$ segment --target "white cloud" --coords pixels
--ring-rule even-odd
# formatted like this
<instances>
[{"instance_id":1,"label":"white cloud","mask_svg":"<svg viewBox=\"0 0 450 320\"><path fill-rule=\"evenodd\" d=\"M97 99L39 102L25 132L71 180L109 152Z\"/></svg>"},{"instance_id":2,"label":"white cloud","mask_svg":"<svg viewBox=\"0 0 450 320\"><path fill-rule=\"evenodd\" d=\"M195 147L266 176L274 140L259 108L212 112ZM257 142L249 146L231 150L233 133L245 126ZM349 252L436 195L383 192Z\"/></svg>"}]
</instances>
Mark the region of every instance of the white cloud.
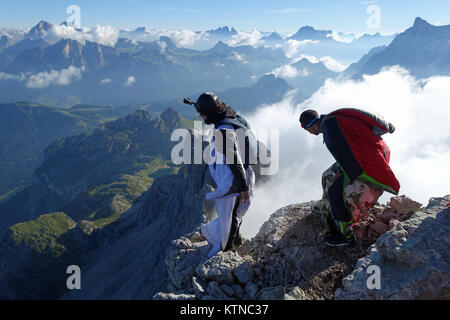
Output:
<instances>
[{"instance_id":1,"label":"white cloud","mask_svg":"<svg viewBox=\"0 0 450 320\"><path fill-rule=\"evenodd\" d=\"M138 34L131 34L127 33L122 35L124 37L131 38L135 41L140 41L147 42L158 41L160 37L166 37L170 38L173 43L178 47L195 47L198 43L210 40L209 34L203 31L201 32L195 32L191 30L186 29L178 30L168 30L164 29L160 30L150 30L146 29L145 32ZM164 53L165 47L161 47ZM130 32L130 30L121 30L124 31Z\"/></svg>"},{"instance_id":2,"label":"white cloud","mask_svg":"<svg viewBox=\"0 0 450 320\"><path fill-rule=\"evenodd\" d=\"M350 43L354 40L354 36L352 35L344 35L334 31L332 33L327 35L327 37L331 37L334 40L340 42L346 43Z\"/></svg>"},{"instance_id":3,"label":"white cloud","mask_svg":"<svg viewBox=\"0 0 450 320\"><path fill-rule=\"evenodd\" d=\"M341 72L347 68L348 67L340 63L331 57L329 56L325 56L318 59L322 62L323 62L328 69L335 72Z\"/></svg>"},{"instance_id":4,"label":"white cloud","mask_svg":"<svg viewBox=\"0 0 450 320\"><path fill-rule=\"evenodd\" d=\"M75 40L83 44L84 45L86 41L96 42L103 45L110 46L114 46L118 39L119 35L119 31L115 28L110 26L106 26L96 25L92 27L85 27L78 29L72 25L56 25L51 28L47 34L44 39L48 42L53 43L58 41L62 39L67 39L67 38Z\"/></svg>"},{"instance_id":5,"label":"white cloud","mask_svg":"<svg viewBox=\"0 0 450 320\"><path fill-rule=\"evenodd\" d=\"M22 73L19 75L12 74L1 72L0 73L0 80L12 80L21 81L25 80L26 76L26 75Z\"/></svg>"},{"instance_id":6,"label":"white cloud","mask_svg":"<svg viewBox=\"0 0 450 320\"><path fill-rule=\"evenodd\" d=\"M100 84L105 84L110 83L113 81L109 78L106 78L102 80L101 79Z\"/></svg>"},{"instance_id":7,"label":"white cloud","mask_svg":"<svg viewBox=\"0 0 450 320\"><path fill-rule=\"evenodd\" d=\"M26 85L27 88L39 89L47 87L51 85L61 85L59 86L69 85L72 81L81 79L82 73L85 69L84 65L80 68L73 66L69 66L67 69L46 71L35 74L28 77Z\"/></svg>"},{"instance_id":8,"label":"white cloud","mask_svg":"<svg viewBox=\"0 0 450 320\"><path fill-rule=\"evenodd\" d=\"M243 55L236 52L237 51L232 51L230 57L229 55L229 59L239 62L241 62L245 64L249 62L247 61L246 61Z\"/></svg>"},{"instance_id":9,"label":"white cloud","mask_svg":"<svg viewBox=\"0 0 450 320\"><path fill-rule=\"evenodd\" d=\"M232 46L245 45L250 45L255 47L259 45L261 41L262 35L258 30L255 29L250 32L238 32L238 34L237 35L233 35L231 40L229 42L228 40L228 45Z\"/></svg>"},{"instance_id":10,"label":"white cloud","mask_svg":"<svg viewBox=\"0 0 450 320\"><path fill-rule=\"evenodd\" d=\"M283 65L273 70L272 72L276 77L291 78L295 78L301 76L307 76L311 73L306 69L300 70L290 65Z\"/></svg>"},{"instance_id":11,"label":"white cloud","mask_svg":"<svg viewBox=\"0 0 450 320\"><path fill-rule=\"evenodd\" d=\"M285 54L288 58L292 58L296 55L298 54L300 48L303 46L310 44L316 44L320 42L317 40L303 40L301 41L290 39L283 43L282 47L285 53Z\"/></svg>"},{"instance_id":12,"label":"white cloud","mask_svg":"<svg viewBox=\"0 0 450 320\"><path fill-rule=\"evenodd\" d=\"M136 80L134 76L130 76L126 79L128 80L124 83L124 86L132 86L136 81Z\"/></svg>"},{"instance_id":13,"label":"white cloud","mask_svg":"<svg viewBox=\"0 0 450 320\"><path fill-rule=\"evenodd\" d=\"M0 27L0 37L4 35L8 37L14 41L18 41L22 40L24 35L29 32L30 29L28 28L16 27L8 28L10 27Z\"/></svg>"},{"instance_id":14,"label":"white cloud","mask_svg":"<svg viewBox=\"0 0 450 320\"><path fill-rule=\"evenodd\" d=\"M198 34L193 31L185 29L181 29L183 30L170 31L168 35L173 42L174 42L177 47L182 47L191 46L195 44L195 42L196 42L202 39L203 33Z\"/></svg>"},{"instance_id":15,"label":"white cloud","mask_svg":"<svg viewBox=\"0 0 450 320\"><path fill-rule=\"evenodd\" d=\"M349 107L361 108L381 115L397 127L394 133L383 136L391 151L391 166L401 184L400 194L405 194L426 205L430 197L449 195L450 172L447 167L450 162L450 111L447 104L450 99L450 77L434 77L419 81L410 76L408 72L398 67L393 67L371 76L364 76L362 81L344 80L329 80L309 99L301 104L294 104L290 94L281 102L261 108L246 117L255 130L262 128L276 128L280 130L280 172L266 184L256 188L254 201L243 222L242 231L244 236L251 237L257 232L261 224L277 209L288 204L320 199L322 193L321 186L321 175L334 161L322 142L322 137L315 137L302 130L298 122L299 115L306 109L315 109L320 113L327 113L338 108ZM392 195L385 192L380 201L386 202Z\"/></svg>"},{"instance_id":16,"label":"white cloud","mask_svg":"<svg viewBox=\"0 0 450 320\"><path fill-rule=\"evenodd\" d=\"M165 53L165 50L167 46L167 43L163 41L159 41L158 39L157 44L159 45L160 49L160 53L163 54Z\"/></svg>"}]
</instances>

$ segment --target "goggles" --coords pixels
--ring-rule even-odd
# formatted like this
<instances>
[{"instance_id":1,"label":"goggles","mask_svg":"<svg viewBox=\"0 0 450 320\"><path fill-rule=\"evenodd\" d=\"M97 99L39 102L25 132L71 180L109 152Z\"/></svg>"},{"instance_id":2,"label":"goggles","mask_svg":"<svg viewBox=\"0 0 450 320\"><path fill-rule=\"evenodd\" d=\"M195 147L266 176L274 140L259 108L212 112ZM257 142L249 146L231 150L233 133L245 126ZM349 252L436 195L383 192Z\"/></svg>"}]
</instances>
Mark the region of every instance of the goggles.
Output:
<instances>
[{"instance_id":1,"label":"goggles","mask_svg":"<svg viewBox=\"0 0 450 320\"><path fill-rule=\"evenodd\" d=\"M320 119L318 118L314 118L316 119L313 119L310 123L305 126L302 125L302 128L307 129L310 127Z\"/></svg>"}]
</instances>

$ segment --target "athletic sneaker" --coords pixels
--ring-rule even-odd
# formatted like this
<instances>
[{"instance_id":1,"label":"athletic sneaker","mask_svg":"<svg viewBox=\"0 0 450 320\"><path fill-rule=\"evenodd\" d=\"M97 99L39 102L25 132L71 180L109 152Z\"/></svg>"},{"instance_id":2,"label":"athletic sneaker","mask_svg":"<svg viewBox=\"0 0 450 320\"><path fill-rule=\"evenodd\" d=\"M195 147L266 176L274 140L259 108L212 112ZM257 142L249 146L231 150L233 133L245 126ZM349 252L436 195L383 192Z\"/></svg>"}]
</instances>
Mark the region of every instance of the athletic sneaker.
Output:
<instances>
[{"instance_id":1,"label":"athletic sneaker","mask_svg":"<svg viewBox=\"0 0 450 320\"><path fill-rule=\"evenodd\" d=\"M343 236L342 234L334 232L327 232L327 233L324 238L325 243L329 246L333 247L350 246L354 245L355 241L353 236L348 237L348 238Z\"/></svg>"}]
</instances>

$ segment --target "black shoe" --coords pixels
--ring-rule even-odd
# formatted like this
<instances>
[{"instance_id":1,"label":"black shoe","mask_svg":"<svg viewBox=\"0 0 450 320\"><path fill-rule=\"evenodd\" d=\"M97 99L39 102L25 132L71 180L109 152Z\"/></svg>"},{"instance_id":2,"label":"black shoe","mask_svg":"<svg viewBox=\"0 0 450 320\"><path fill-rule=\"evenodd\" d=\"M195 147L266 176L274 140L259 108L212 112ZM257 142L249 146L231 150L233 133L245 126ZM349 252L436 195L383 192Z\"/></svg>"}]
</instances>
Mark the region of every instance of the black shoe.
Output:
<instances>
[{"instance_id":1,"label":"black shoe","mask_svg":"<svg viewBox=\"0 0 450 320\"><path fill-rule=\"evenodd\" d=\"M348 237L348 238L343 236L342 234L333 232L329 232L325 235L324 239L325 243L329 246L333 247L350 246L354 245L355 243L353 236Z\"/></svg>"}]
</instances>

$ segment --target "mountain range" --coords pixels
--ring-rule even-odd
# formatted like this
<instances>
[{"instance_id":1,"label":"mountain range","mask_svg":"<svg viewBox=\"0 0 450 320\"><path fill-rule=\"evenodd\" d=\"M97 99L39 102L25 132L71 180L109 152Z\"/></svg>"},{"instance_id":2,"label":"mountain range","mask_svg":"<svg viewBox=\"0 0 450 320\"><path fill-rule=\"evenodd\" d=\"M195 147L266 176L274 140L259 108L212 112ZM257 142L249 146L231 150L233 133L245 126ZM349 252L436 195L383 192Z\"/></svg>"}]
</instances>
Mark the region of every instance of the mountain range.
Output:
<instances>
[{"instance_id":1,"label":"mountain range","mask_svg":"<svg viewBox=\"0 0 450 320\"><path fill-rule=\"evenodd\" d=\"M0 230L2 234L0 244L1 267L0 276L1 298L60 298L66 290L60 281L64 275L63 269L69 261L76 261L87 268L94 264L96 255L106 253L105 248L122 261L132 251L116 251L114 247L117 240L134 230L141 234L137 238L142 244L134 248L146 254L147 276L152 283L148 288L152 294L165 281L152 271L164 267L163 261L155 258L164 253L170 239L177 237L202 221L205 208L202 198L198 194L200 188L203 194L211 189L204 183L211 184L211 178L206 176L206 165L185 165L180 168L170 163L170 153L174 143L170 143L170 135L175 128L192 128L192 123L183 118L173 109L168 109L155 117L143 110L138 110L122 118L102 124L91 132L58 139L46 149L44 163L35 171L33 184L0 205ZM127 266L130 272L135 272L136 260ZM31 267L35 272L31 279L27 275ZM172 218L174 223L163 224Z\"/></svg>"},{"instance_id":2,"label":"mountain range","mask_svg":"<svg viewBox=\"0 0 450 320\"><path fill-rule=\"evenodd\" d=\"M385 46L389 50L373 57L363 66L361 61L352 65L344 74L355 74L372 73L387 65L399 64L411 70L419 77L448 72L448 48L442 40L448 36L448 26L433 26L419 18L410 29L397 35L387 36L366 34L358 38L329 30L318 30L310 26L301 27L294 35L284 38L274 31L261 37L273 45L231 45L225 42L236 37L237 30L227 26L203 32L213 37L219 36L223 38L210 48L203 50L188 49L177 45L170 35L161 35L154 41L144 41L122 37L118 39L113 47L88 40L61 39L57 41L46 36L54 27L50 23L42 21L22 35L22 39L11 40L6 34L0 39L0 101L7 102L25 100L53 106L72 106L76 104L112 105L116 106L130 103L147 104L158 101L175 100L183 96L196 94L200 89L221 92L229 91L239 92L238 88L244 88L256 85L258 79L287 65L297 70L296 75L276 75L285 79L305 97L317 90L326 78L333 78L337 75L320 67L299 69L293 65L298 59L293 56L287 57L284 46L290 41L302 43L298 48L303 56L330 57L342 61L355 62L373 48ZM151 33L145 28L137 28L133 33ZM350 42L336 41L340 37L354 40ZM247 98L235 97L236 102ZM423 64L423 59L426 55L428 63ZM127 32L118 34L127 37ZM414 55L408 54L412 50Z\"/></svg>"},{"instance_id":3,"label":"mountain range","mask_svg":"<svg viewBox=\"0 0 450 320\"><path fill-rule=\"evenodd\" d=\"M396 36L394 40L387 46L375 48L356 63L351 65L343 74L354 77L360 77L364 74L374 74L379 72L383 67L397 65L409 70L411 74L419 78L429 77L435 75L450 75L450 25L444 26L434 26L419 17L414 20L414 25L410 28Z\"/></svg>"},{"instance_id":4,"label":"mountain range","mask_svg":"<svg viewBox=\"0 0 450 320\"><path fill-rule=\"evenodd\" d=\"M56 108L23 101L18 103L0 104L0 145L1 149L0 166L0 203L25 186L31 183L31 179L34 172L44 159L44 151L51 143L60 138L91 131L101 123L122 117L134 110L132 106L115 108L109 107L77 105L69 109Z\"/></svg>"},{"instance_id":5,"label":"mountain range","mask_svg":"<svg viewBox=\"0 0 450 320\"><path fill-rule=\"evenodd\" d=\"M114 48L85 40L84 44L72 39L63 39L51 45L42 40L33 40L27 39L5 49L0 54L1 71L0 76L1 100L12 101L19 99L35 101L45 96L51 96L63 101L69 96L82 97L83 103L114 105L130 103L147 103L153 100L159 100L179 97L207 87L211 90L220 91L235 87L252 85L255 76L266 74L278 66L289 61L281 49L246 46L231 47L220 41L210 50L198 51L176 47L168 37L162 37L157 41L150 43L139 42L135 43L120 39Z\"/></svg>"},{"instance_id":6,"label":"mountain range","mask_svg":"<svg viewBox=\"0 0 450 320\"><path fill-rule=\"evenodd\" d=\"M173 109L168 109L155 117L143 110L138 110L122 118L101 124L92 131L60 138L46 146L43 161L33 174L32 183L0 204L0 236L12 225L16 223L34 219L44 213L63 211L76 221L88 220L99 226L112 222L120 216L151 184L156 177L169 173L176 169L170 162L170 154L174 143L170 142L171 132L178 128L187 128L191 126L188 120L184 119ZM39 155L38 151L29 154Z\"/></svg>"}]
</instances>

